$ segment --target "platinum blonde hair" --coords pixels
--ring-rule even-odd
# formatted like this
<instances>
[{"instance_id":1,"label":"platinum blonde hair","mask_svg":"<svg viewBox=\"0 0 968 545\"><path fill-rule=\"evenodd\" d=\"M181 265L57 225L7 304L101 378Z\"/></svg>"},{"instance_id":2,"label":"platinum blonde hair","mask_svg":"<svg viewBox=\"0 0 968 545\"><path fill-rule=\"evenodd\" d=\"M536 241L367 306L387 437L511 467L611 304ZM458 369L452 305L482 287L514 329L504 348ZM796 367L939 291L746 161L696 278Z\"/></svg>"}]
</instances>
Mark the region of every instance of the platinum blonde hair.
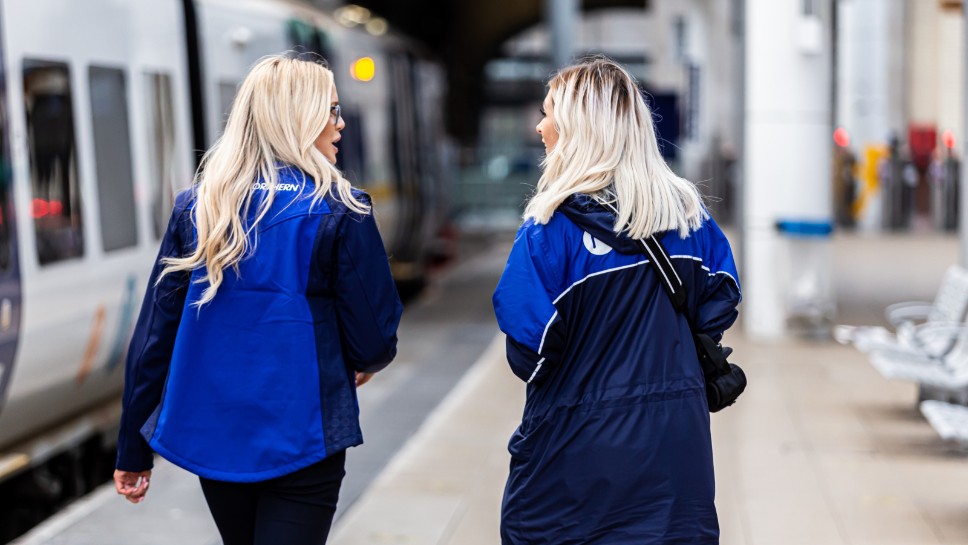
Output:
<instances>
[{"instance_id":1,"label":"platinum blonde hair","mask_svg":"<svg viewBox=\"0 0 968 545\"><path fill-rule=\"evenodd\" d=\"M708 215L697 187L691 182L676 175L665 162L660 153L650 112L632 76L616 62L604 57L594 57L563 69L550 80L549 88L558 140L542 163L542 171L535 193L527 205L524 216L544 225L568 196L578 193L590 195L601 202L617 209L614 231L638 239L661 231L677 230L682 238L698 227Z\"/></svg>"},{"instance_id":2,"label":"platinum blonde hair","mask_svg":"<svg viewBox=\"0 0 968 545\"><path fill-rule=\"evenodd\" d=\"M287 54L265 56L253 66L235 96L223 134L203 157L195 177L196 202L193 217L197 231L197 244L192 254L181 258L166 258L159 279L170 273L204 268L205 275L197 281L208 285L195 305L199 307L212 300L224 278L224 270L230 266L238 273L238 264L251 250L249 236L268 211L276 195L278 179L277 163L295 166L314 182L314 204L332 191L352 211L367 215L371 209L352 195L350 184L313 144L331 120L331 105L334 88L334 76L319 57L309 61ZM253 222L246 222L252 202L256 181L260 178L266 182L268 193L259 206Z\"/></svg>"}]
</instances>

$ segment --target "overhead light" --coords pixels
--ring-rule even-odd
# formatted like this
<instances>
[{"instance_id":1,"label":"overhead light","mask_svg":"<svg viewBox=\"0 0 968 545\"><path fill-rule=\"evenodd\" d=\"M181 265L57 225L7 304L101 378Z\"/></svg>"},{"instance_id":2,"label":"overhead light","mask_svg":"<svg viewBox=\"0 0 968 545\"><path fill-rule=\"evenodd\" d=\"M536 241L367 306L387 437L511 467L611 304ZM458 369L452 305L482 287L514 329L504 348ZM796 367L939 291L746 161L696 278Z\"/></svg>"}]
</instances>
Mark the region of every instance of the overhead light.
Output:
<instances>
[{"instance_id":1,"label":"overhead light","mask_svg":"<svg viewBox=\"0 0 968 545\"><path fill-rule=\"evenodd\" d=\"M242 26L244 27L237 27L230 32L228 37L233 46L240 48L246 48L253 38L254 34L250 28Z\"/></svg>"},{"instance_id":2,"label":"overhead light","mask_svg":"<svg viewBox=\"0 0 968 545\"><path fill-rule=\"evenodd\" d=\"M368 24L366 23L371 20L372 15L369 9L353 4L351 4L334 10L334 15L338 22L344 26L351 27Z\"/></svg>"},{"instance_id":3,"label":"overhead light","mask_svg":"<svg viewBox=\"0 0 968 545\"><path fill-rule=\"evenodd\" d=\"M388 24L385 18L379 17L374 17L365 23L365 28L368 33L375 36L380 36L384 34L388 31Z\"/></svg>"}]
</instances>

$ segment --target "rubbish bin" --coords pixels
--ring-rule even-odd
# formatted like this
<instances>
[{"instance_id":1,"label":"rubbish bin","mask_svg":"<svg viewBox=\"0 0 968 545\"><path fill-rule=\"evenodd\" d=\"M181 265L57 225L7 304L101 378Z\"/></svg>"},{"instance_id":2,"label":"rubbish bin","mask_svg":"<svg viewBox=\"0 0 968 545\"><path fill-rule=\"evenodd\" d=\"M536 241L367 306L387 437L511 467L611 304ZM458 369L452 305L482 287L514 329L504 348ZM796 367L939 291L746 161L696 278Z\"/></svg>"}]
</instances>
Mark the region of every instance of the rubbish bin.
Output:
<instances>
[{"instance_id":1,"label":"rubbish bin","mask_svg":"<svg viewBox=\"0 0 968 545\"><path fill-rule=\"evenodd\" d=\"M857 196L857 180L855 176L856 158L853 152L846 148L838 146L834 151L833 186L834 205L837 222L839 226L851 228L855 227L856 221L853 210Z\"/></svg>"},{"instance_id":2,"label":"rubbish bin","mask_svg":"<svg viewBox=\"0 0 968 545\"><path fill-rule=\"evenodd\" d=\"M784 300L787 331L809 337L822 338L829 337L836 313L832 273L831 238L833 226L831 221L781 219L776 222L776 228L781 237L781 246L785 247L778 252L779 263L777 269L779 283Z\"/></svg>"},{"instance_id":3,"label":"rubbish bin","mask_svg":"<svg viewBox=\"0 0 968 545\"><path fill-rule=\"evenodd\" d=\"M958 228L960 172L960 161L954 157L949 157L932 165L931 180L931 196L932 212L935 228L942 231L955 232Z\"/></svg>"},{"instance_id":4,"label":"rubbish bin","mask_svg":"<svg viewBox=\"0 0 968 545\"><path fill-rule=\"evenodd\" d=\"M914 192L917 185L917 172L913 164L900 158L893 154L881 166L881 180L883 199L883 228L887 230L904 230L910 227L913 209Z\"/></svg>"}]
</instances>

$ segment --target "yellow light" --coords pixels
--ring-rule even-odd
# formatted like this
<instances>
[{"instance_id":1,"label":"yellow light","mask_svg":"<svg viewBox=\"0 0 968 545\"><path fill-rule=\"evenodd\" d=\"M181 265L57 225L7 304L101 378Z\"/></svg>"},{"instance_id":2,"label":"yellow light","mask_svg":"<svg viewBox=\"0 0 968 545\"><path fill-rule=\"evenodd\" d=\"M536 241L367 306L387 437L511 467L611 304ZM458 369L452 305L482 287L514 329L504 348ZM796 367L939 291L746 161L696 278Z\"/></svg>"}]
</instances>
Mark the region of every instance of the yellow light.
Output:
<instances>
[{"instance_id":1,"label":"yellow light","mask_svg":"<svg viewBox=\"0 0 968 545\"><path fill-rule=\"evenodd\" d=\"M370 57L361 57L352 63L350 68L351 76L356 80L366 82L371 81L375 75L375 61Z\"/></svg>"}]
</instances>

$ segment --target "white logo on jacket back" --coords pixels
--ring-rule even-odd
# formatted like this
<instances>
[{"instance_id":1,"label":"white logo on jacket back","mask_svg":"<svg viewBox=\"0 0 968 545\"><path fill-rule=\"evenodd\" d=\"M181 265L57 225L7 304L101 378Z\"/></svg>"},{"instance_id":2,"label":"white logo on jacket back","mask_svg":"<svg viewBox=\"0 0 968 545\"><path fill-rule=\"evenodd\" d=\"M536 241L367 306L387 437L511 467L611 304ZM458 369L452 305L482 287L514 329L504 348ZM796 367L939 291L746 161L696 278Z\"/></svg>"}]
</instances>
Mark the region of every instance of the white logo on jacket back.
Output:
<instances>
[{"instance_id":1,"label":"white logo on jacket back","mask_svg":"<svg viewBox=\"0 0 968 545\"><path fill-rule=\"evenodd\" d=\"M300 190L300 186L294 183L276 183L276 190L279 191L295 192ZM259 190L268 190L271 186L267 183L263 181L258 182L254 183L253 188Z\"/></svg>"},{"instance_id":2,"label":"white logo on jacket back","mask_svg":"<svg viewBox=\"0 0 968 545\"><path fill-rule=\"evenodd\" d=\"M605 255L612 251L612 248L599 240L591 236L588 232L584 232L583 241L585 248L591 253L595 255Z\"/></svg>"}]
</instances>

